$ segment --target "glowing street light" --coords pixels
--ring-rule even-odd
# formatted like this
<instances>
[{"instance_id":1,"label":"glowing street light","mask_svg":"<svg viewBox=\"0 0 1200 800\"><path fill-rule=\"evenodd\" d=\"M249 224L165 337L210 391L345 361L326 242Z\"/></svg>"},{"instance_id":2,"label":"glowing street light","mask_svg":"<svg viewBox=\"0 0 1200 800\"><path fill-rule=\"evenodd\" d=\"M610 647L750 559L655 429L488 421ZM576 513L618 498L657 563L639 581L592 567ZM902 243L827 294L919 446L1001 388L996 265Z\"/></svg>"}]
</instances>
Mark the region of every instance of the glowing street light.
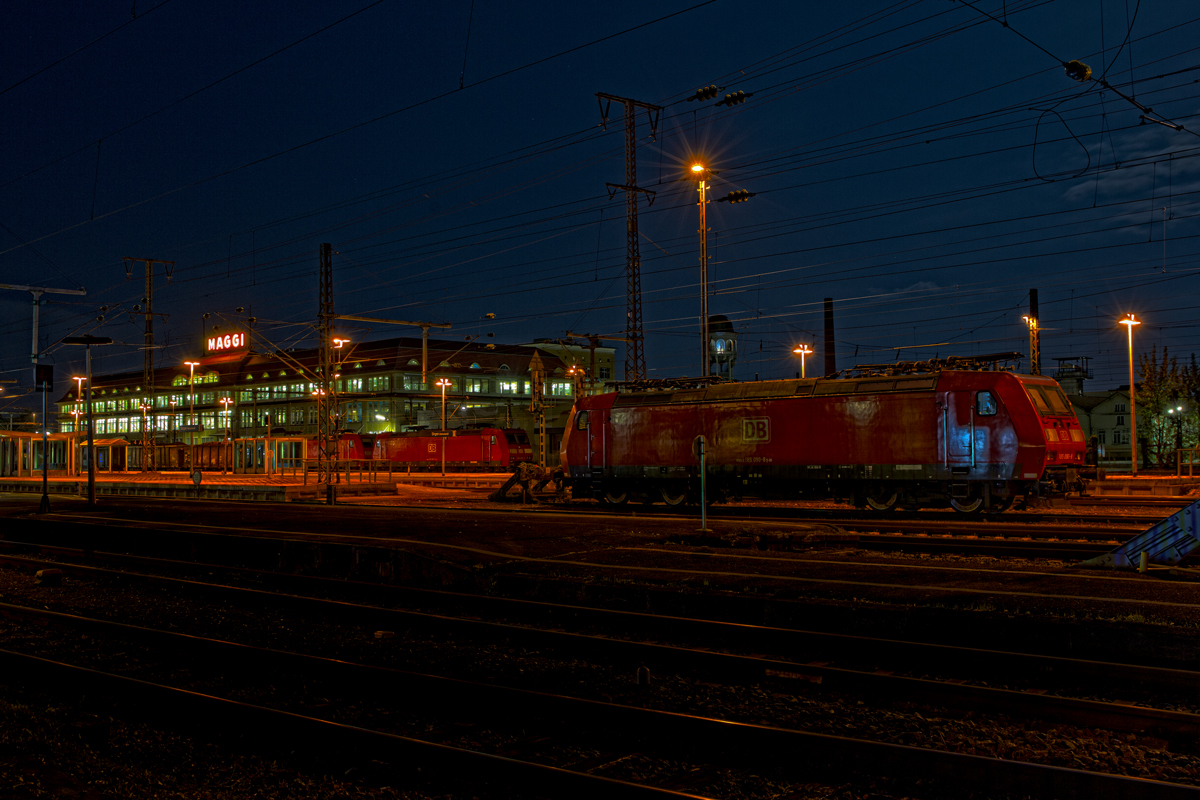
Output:
<instances>
[{"instance_id":1,"label":"glowing street light","mask_svg":"<svg viewBox=\"0 0 1200 800\"><path fill-rule=\"evenodd\" d=\"M189 367L189 394L190 410L189 415L190 419L189 423L189 427L195 424L194 407L194 370L196 366L199 366L200 362L190 361L186 361L183 363ZM189 466L194 469L194 432L189 429Z\"/></svg>"},{"instance_id":2,"label":"glowing street light","mask_svg":"<svg viewBox=\"0 0 1200 800\"><path fill-rule=\"evenodd\" d=\"M1127 325L1128 337L1129 371L1129 383L1131 440L1132 444L1131 451L1131 460L1132 474L1135 478L1137 474L1137 448L1135 396L1132 342L1132 332L1135 325L1142 324L1135 317L1133 313L1129 313L1126 318L1119 320L1119 324Z\"/></svg>"},{"instance_id":3,"label":"glowing street light","mask_svg":"<svg viewBox=\"0 0 1200 800\"><path fill-rule=\"evenodd\" d=\"M792 350L794 354L800 355L801 359L801 378L806 378L805 369L805 357L814 352L807 344L802 344Z\"/></svg>"},{"instance_id":4,"label":"glowing street light","mask_svg":"<svg viewBox=\"0 0 1200 800\"><path fill-rule=\"evenodd\" d=\"M147 412L152 406L147 403L143 402L139 406L143 414L143 424L142 428L143 432L143 441L145 441L145 434L148 424ZM142 459L143 469L147 462L148 456L143 447Z\"/></svg>"},{"instance_id":5,"label":"glowing street light","mask_svg":"<svg viewBox=\"0 0 1200 800\"><path fill-rule=\"evenodd\" d=\"M226 462L231 459L226 458L227 452L230 456L232 452L228 445L229 439L230 416L229 405L234 402L232 397L226 396L219 399L224 409L225 424L224 429L224 439L221 446L221 458L222 474L226 473Z\"/></svg>"},{"instance_id":6,"label":"glowing street light","mask_svg":"<svg viewBox=\"0 0 1200 800\"><path fill-rule=\"evenodd\" d=\"M441 429L443 433L446 431L446 389L452 384L449 379L443 378L436 381L435 385L441 387L442 393L442 422ZM441 440L441 462L442 460L441 472L444 477L445 473L446 445L446 438L444 435Z\"/></svg>"},{"instance_id":7,"label":"glowing street light","mask_svg":"<svg viewBox=\"0 0 1200 800\"><path fill-rule=\"evenodd\" d=\"M442 393L442 419L441 430L446 431L446 389L452 385L451 380L443 378L435 382L435 385L441 387Z\"/></svg>"},{"instance_id":8,"label":"glowing street light","mask_svg":"<svg viewBox=\"0 0 1200 800\"><path fill-rule=\"evenodd\" d=\"M692 179L696 180L699 196L700 270L702 353L701 367L703 376L709 377L709 330L707 264L707 226L706 222L707 182L711 174L707 166L697 163L691 166Z\"/></svg>"}]
</instances>

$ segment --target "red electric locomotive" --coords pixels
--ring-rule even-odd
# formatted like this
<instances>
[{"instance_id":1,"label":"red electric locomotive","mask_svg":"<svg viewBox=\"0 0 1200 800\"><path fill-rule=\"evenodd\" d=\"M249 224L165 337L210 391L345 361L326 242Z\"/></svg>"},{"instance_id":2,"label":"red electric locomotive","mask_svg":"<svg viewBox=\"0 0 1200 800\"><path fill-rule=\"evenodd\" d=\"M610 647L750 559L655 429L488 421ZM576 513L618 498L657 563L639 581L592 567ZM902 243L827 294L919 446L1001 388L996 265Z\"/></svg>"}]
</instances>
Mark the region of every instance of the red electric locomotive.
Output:
<instances>
[{"instance_id":1,"label":"red electric locomotive","mask_svg":"<svg viewBox=\"0 0 1200 800\"><path fill-rule=\"evenodd\" d=\"M521 429L473 428L444 431L418 431L402 433L384 433L376 435L373 458L380 460L389 460L402 467L425 470L440 470L444 464L446 469L456 471L513 471L519 463L532 461L532 447L527 434Z\"/></svg>"},{"instance_id":2,"label":"red electric locomotive","mask_svg":"<svg viewBox=\"0 0 1200 800\"><path fill-rule=\"evenodd\" d=\"M1000 356L898 364L883 368L858 368L845 377L741 383L663 382L616 393L580 398L572 412L561 448L562 466L574 494L621 504L631 497L677 505L698 498L701 437L704 446L708 498L737 498L743 495L850 499L877 510L949 504L961 512L1002 511L1018 496L1035 495L1074 484L1084 462L1085 438L1071 407L1055 380L994 369Z\"/></svg>"}]
</instances>

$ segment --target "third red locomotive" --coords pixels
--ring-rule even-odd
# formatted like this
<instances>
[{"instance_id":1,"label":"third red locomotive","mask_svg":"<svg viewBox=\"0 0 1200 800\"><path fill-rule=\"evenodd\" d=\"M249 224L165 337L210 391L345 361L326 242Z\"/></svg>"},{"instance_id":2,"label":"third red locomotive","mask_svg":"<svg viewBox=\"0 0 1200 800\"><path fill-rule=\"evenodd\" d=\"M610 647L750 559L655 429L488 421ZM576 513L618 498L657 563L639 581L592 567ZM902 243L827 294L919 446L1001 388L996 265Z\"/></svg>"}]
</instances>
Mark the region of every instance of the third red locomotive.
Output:
<instances>
[{"instance_id":1,"label":"third red locomotive","mask_svg":"<svg viewBox=\"0 0 1200 800\"><path fill-rule=\"evenodd\" d=\"M619 504L632 497L678 505L698 497L701 445L705 450L707 493L709 500L747 495L849 499L878 510L951 504L959 512L1003 511L1017 498L1073 485L1084 462L1085 438L1071 406L1054 379L996 369L998 355L858 368L844 377L738 383L664 382L580 399L573 409L561 449L562 467L576 497L588 496Z\"/></svg>"}]
</instances>

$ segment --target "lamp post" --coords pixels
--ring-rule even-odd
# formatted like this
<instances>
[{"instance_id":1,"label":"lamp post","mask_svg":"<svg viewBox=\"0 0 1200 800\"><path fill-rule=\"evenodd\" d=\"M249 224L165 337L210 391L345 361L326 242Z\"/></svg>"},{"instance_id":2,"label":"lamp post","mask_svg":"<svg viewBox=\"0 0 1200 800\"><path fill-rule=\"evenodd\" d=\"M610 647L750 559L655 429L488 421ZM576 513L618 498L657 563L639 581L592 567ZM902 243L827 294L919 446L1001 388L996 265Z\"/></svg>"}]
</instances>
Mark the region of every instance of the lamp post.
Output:
<instances>
[{"instance_id":1,"label":"lamp post","mask_svg":"<svg viewBox=\"0 0 1200 800\"><path fill-rule=\"evenodd\" d=\"M1176 423L1176 433L1175 442L1176 450L1175 459L1177 468L1180 462L1180 452L1183 447L1182 427L1184 415L1182 405L1167 410Z\"/></svg>"},{"instance_id":2,"label":"lamp post","mask_svg":"<svg viewBox=\"0 0 1200 800\"><path fill-rule=\"evenodd\" d=\"M171 414L169 420L169 429L172 445L175 441L174 427L175 417L176 419L175 409L178 402L173 396L169 401L169 403L171 410Z\"/></svg>"},{"instance_id":3,"label":"lamp post","mask_svg":"<svg viewBox=\"0 0 1200 800\"><path fill-rule=\"evenodd\" d=\"M143 424L142 428L143 436L143 441L145 441L145 433L148 423L147 411L152 407L148 404L144 402L139 405L139 407L143 414ZM141 456L143 466L147 461L147 454L143 451Z\"/></svg>"},{"instance_id":4,"label":"lamp post","mask_svg":"<svg viewBox=\"0 0 1200 800\"><path fill-rule=\"evenodd\" d=\"M224 429L224 437L221 449L221 456L222 474L226 473L226 455L229 439L229 405L234 402L232 397L227 396L221 398L219 402L222 403L225 422Z\"/></svg>"},{"instance_id":5,"label":"lamp post","mask_svg":"<svg viewBox=\"0 0 1200 800\"><path fill-rule=\"evenodd\" d=\"M189 366L189 399L190 407L189 416L189 469L194 468L194 433L190 427L195 424L194 409L194 368L199 365L199 362L189 361L184 361L185 365Z\"/></svg>"},{"instance_id":6,"label":"lamp post","mask_svg":"<svg viewBox=\"0 0 1200 800\"><path fill-rule=\"evenodd\" d=\"M93 427L91 367L90 349L91 345L111 344L113 340L109 337L99 337L88 335L76 337L64 337L63 344L80 344L85 345L86 357L86 381L87 385L86 406L88 421L88 507L95 507L95 477Z\"/></svg>"},{"instance_id":7,"label":"lamp post","mask_svg":"<svg viewBox=\"0 0 1200 800\"><path fill-rule=\"evenodd\" d=\"M442 378L435 382L442 389L442 401L441 430L445 435L446 429L446 389L451 385L451 381L446 378ZM441 445L442 475L444 476L445 472L446 444L446 436L443 434Z\"/></svg>"},{"instance_id":8,"label":"lamp post","mask_svg":"<svg viewBox=\"0 0 1200 800\"><path fill-rule=\"evenodd\" d=\"M73 413L75 423L74 428L76 435L80 431L79 418L83 413L83 384L86 380L86 376L73 376L72 380L76 381L77 385L77 400L76 409ZM79 465L76 463L75 475L79 474ZM72 452L74 453L76 448L72 446Z\"/></svg>"},{"instance_id":9,"label":"lamp post","mask_svg":"<svg viewBox=\"0 0 1200 800\"><path fill-rule=\"evenodd\" d=\"M805 367L805 357L814 352L807 344L802 344L792 350L793 353L799 355L801 358L801 378L806 378Z\"/></svg>"},{"instance_id":10,"label":"lamp post","mask_svg":"<svg viewBox=\"0 0 1200 800\"><path fill-rule=\"evenodd\" d=\"M1141 323L1133 313L1129 313L1126 318L1120 320L1119 324L1127 325L1128 339L1129 369L1130 424L1131 428L1131 462L1132 476L1137 477L1137 448L1135 394L1132 343L1132 335L1133 327Z\"/></svg>"},{"instance_id":11,"label":"lamp post","mask_svg":"<svg viewBox=\"0 0 1200 800\"><path fill-rule=\"evenodd\" d=\"M700 273L701 309L702 355L702 376L709 377L709 331L707 261L707 226L706 222L707 180L710 176L708 168L700 163L691 165L692 178L696 180L699 197Z\"/></svg>"}]
</instances>

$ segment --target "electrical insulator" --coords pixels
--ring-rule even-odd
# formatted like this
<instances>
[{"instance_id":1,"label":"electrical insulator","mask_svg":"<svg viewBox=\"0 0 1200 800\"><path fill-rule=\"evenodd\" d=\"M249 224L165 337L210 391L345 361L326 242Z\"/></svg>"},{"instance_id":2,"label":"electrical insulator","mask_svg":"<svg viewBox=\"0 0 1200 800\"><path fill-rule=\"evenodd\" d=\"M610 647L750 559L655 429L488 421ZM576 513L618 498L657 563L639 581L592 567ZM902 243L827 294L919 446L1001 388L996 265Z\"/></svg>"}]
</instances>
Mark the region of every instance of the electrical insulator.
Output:
<instances>
[{"instance_id":1,"label":"electrical insulator","mask_svg":"<svg viewBox=\"0 0 1200 800\"><path fill-rule=\"evenodd\" d=\"M1091 75L1091 67L1077 60L1073 60L1064 64L1064 70L1066 75L1074 80L1081 82L1087 81Z\"/></svg>"},{"instance_id":2,"label":"electrical insulator","mask_svg":"<svg viewBox=\"0 0 1200 800\"><path fill-rule=\"evenodd\" d=\"M726 94L723 100L718 102L717 105L724 105L732 107L737 104L743 103L749 97L753 95L753 93L747 93L740 90L736 92Z\"/></svg>"},{"instance_id":3,"label":"electrical insulator","mask_svg":"<svg viewBox=\"0 0 1200 800\"><path fill-rule=\"evenodd\" d=\"M687 98L688 101L697 100L707 100L717 96L719 89L716 85L711 85L709 86L700 88L694 96Z\"/></svg>"}]
</instances>

